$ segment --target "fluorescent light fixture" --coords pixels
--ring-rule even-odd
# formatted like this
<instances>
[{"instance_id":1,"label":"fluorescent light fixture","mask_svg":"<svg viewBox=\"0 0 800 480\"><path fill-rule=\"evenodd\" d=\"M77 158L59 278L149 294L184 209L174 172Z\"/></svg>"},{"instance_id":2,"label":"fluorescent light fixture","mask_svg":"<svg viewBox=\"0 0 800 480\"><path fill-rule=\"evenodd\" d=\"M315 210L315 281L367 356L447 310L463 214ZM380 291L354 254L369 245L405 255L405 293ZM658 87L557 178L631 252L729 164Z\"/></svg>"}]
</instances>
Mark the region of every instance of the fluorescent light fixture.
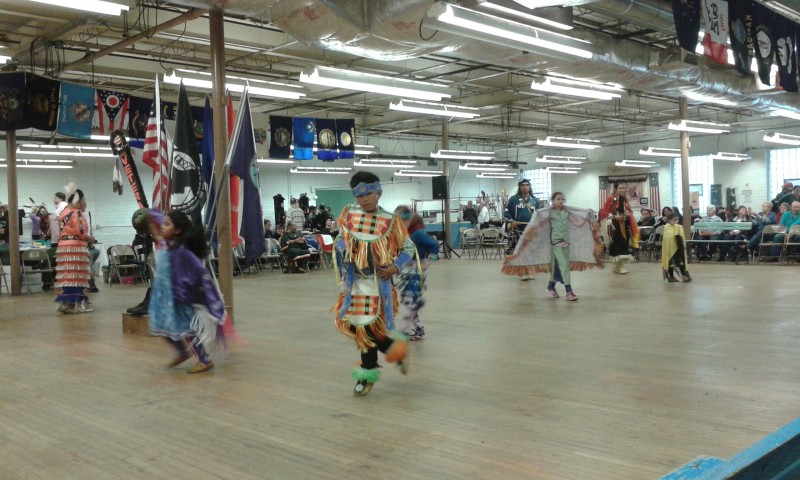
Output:
<instances>
[{"instance_id":1,"label":"fluorescent light fixture","mask_svg":"<svg viewBox=\"0 0 800 480\"><path fill-rule=\"evenodd\" d=\"M404 99L396 103L392 102L389 106L390 110L436 115L459 118L473 118L481 116L477 112L478 108L464 107L426 102L422 102Z\"/></svg>"},{"instance_id":2,"label":"fluorescent light fixture","mask_svg":"<svg viewBox=\"0 0 800 480\"><path fill-rule=\"evenodd\" d=\"M10 60L11 62L12 57L8 56L0 55L0 64L4 64L9 62Z\"/></svg>"},{"instance_id":3,"label":"fluorescent light fixture","mask_svg":"<svg viewBox=\"0 0 800 480\"><path fill-rule=\"evenodd\" d=\"M650 168L658 166L655 162L649 161L625 160L615 162L616 166L628 167L637 168Z\"/></svg>"},{"instance_id":4,"label":"fluorescent light fixture","mask_svg":"<svg viewBox=\"0 0 800 480\"><path fill-rule=\"evenodd\" d=\"M399 168L404 169L415 168L417 165L417 161L413 160L399 160L383 159L366 159L354 162L354 166L378 168Z\"/></svg>"},{"instance_id":5,"label":"fluorescent light fixture","mask_svg":"<svg viewBox=\"0 0 800 480\"><path fill-rule=\"evenodd\" d=\"M80 157L103 158L116 158L109 148L87 146L89 147L77 146L55 145L38 145L26 144L17 149L16 153L20 155L36 155L66 157Z\"/></svg>"},{"instance_id":6,"label":"fluorescent light fixture","mask_svg":"<svg viewBox=\"0 0 800 480\"><path fill-rule=\"evenodd\" d=\"M297 91L290 91L273 88L271 86L280 86L286 88L297 88L291 85L231 76L226 76L226 83L225 88L233 92L241 93L244 89L245 84L249 84L248 92L252 95L259 96L294 99L298 99L305 96L305 94ZM212 89L211 73L208 73L177 69L172 69L163 78L164 83L178 85L182 82L185 86L206 89Z\"/></svg>"},{"instance_id":7,"label":"fluorescent light fixture","mask_svg":"<svg viewBox=\"0 0 800 480\"><path fill-rule=\"evenodd\" d=\"M510 15L512 15L531 21L562 30L571 30L574 26L565 24L545 18L516 10L489 2L485 2L479 5L480 8L485 8L489 9Z\"/></svg>"},{"instance_id":8,"label":"fluorescent light fixture","mask_svg":"<svg viewBox=\"0 0 800 480\"><path fill-rule=\"evenodd\" d=\"M671 158L680 157L681 154L680 149L668 148L652 147L648 147L645 149L640 149L639 152L640 155L650 156L671 157Z\"/></svg>"},{"instance_id":9,"label":"fluorescent light fixture","mask_svg":"<svg viewBox=\"0 0 800 480\"><path fill-rule=\"evenodd\" d=\"M474 170L488 172L507 172L509 165L507 164L475 164L467 163L464 165L460 166L460 170Z\"/></svg>"},{"instance_id":10,"label":"fluorescent light fixture","mask_svg":"<svg viewBox=\"0 0 800 480\"><path fill-rule=\"evenodd\" d=\"M429 82L425 82L333 68L329 67L315 67L311 69L307 69L301 72L299 78L299 82L352 90L369 92L388 95L433 101L440 101L451 96L448 88L442 85Z\"/></svg>"},{"instance_id":11,"label":"fluorescent light fixture","mask_svg":"<svg viewBox=\"0 0 800 480\"><path fill-rule=\"evenodd\" d=\"M586 49L591 43L572 37L475 11L442 2L437 2L428 10L428 17L434 18L432 22L437 29L450 33L505 46L512 44L520 48L528 49L532 47L589 59L592 58L592 52Z\"/></svg>"},{"instance_id":12,"label":"fluorescent light fixture","mask_svg":"<svg viewBox=\"0 0 800 480\"><path fill-rule=\"evenodd\" d=\"M726 106L734 106L738 105L734 102L724 98L688 91L683 93L684 96L692 100L708 103Z\"/></svg>"},{"instance_id":13,"label":"fluorescent light fixture","mask_svg":"<svg viewBox=\"0 0 800 480\"><path fill-rule=\"evenodd\" d=\"M395 176L423 177L433 177L445 175L441 171L421 170L398 170L394 172Z\"/></svg>"},{"instance_id":14,"label":"fluorescent light fixture","mask_svg":"<svg viewBox=\"0 0 800 480\"><path fill-rule=\"evenodd\" d=\"M461 151L459 150L443 150L441 149L436 152L431 152L430 157L436 159L463 160L488 161L494 160L495 156L494 152Z\"/></svg>"},{"instance_id":15,"label":"fluorescent light fixture","mask_svg":"<svg viewBox=\"0 0 800 480\"><path fill-rule=\"evenodd\" d=\"M747 160L751 158L750 155L741 153L718 152L710 156L714 160L737 161Z\"/></svg>"},{"instance_id":16,"label":"fluorescent light fixture","mask_svg":"<svg viewBox=\"0 0 800 480\"><path fill-rule=\"evenodd\" d=\"M597 85L588 83L578 87L572 87L564 85L553 84L549 77L538 83L534 80L531 85L531 89L550 93L561 94L572 96L602 100L610 100L621 97L621 94L596 89Z\"/></svg>"},{"instance_id":17,"label":"fluorescent light fixture","mask_svg":"<svg viewBox=\"0 0 800 480\"><path fill-rule=\"evenodd\" d=\"M536 145L562 148L583 149L594 149L602 147L602 142L586 139L578 139L563 137L551 137L549 136L544 139L537 139Z\"/></svg>"},{"instance_id":18,"label":"fluorescent light fixture","mask_svg":"<svg viewBox=\"0 0 800 480\"><path fill-rule=\"evenodd\" d=\"M478 174L477 173L476 178L499 179L513 179L517 176L510 172L501 173L487 172L482 173Z\"/></svg>"},{"instance_id":19,"label":"fluorescent light fixture","mask_svg":"<svg viewBox=\"0 0 800 480\"><path fill-rule=\"evenodd\" d=\"M89 140L98 141L102 141L109 142L110 140L110 136L104 135L91 135Z\"/></svg>"},{"instance_id":20,"label":"fluorescent light fixture","mask_svg":"<svg viewBox=\"0 0 800 480\"><path fill-rule=\"evenodd\" d=\"M290 173L303 174L348 174L353 169L349 167L295 167L297 168L290 169Z\"/></svg>"},{"instance_id":21,"label":"fluorescent light fixture","mask_svg":"<svg viewBox=\"0 0 800 480\"><path fill-rule=\"evenodd\" d=\"M173 40L177 40L182 42L208 46L210 43L210 39L206 38L183 34L167 32L160 32L155 35L156 37L167 38ZM247 45L225 42L224 47L231 50L242 51L250 53L257 53L264 52L265 49Z\"/></svg>"},{"instance_id":22,"label":"fluorescent light fixture","mask_svg":"<svg viewBox=\"0 0 800 480\"><path fill-rule=\"evenodd\" d=\"M800 113L798 112L781 108L773 108L770 113L770 115L775 116L780 116L791 119L800 120Z\"/></svg>"},{"instance_id":23,"label":"fluorescent light fixture","mask_svg":"<svg viewBox=\"0 0 800 480\"><path fill-rule=\"evenodd\" d=\"M288 159L282 159L262 158L258 158L260 159L256 159L257 163L278 164L291 164L295 162L294 160Z\"/></svg>"},{"instance_id":24,"label":"fluorescent light fixture","mask_svg":"<svg viewBox=\"0 0 800 480\"><path fill-rule=\"evenodd\" d=\"M725 124L700 121L683 120L678 123L674 123L670 122L668 129L673 130L690 132L709 133L714 133L718 134L723 133L730 132L730 124Z\"/></svg>"},{"instance_id":25,"label":"fluorescent light fixture","mask_svg":"<svg viewBox=\"0 0 800 480\"><path fill-rule=\"evenodd\" d=\"M763 140L767 142L795 146L800 146L800 136L791 135L779 133L775 132L776 133L769 133L764 135Z\"/></svg>"},{"instance_id":26,"label":"fluorescent light fixture","mask_svg":"<svg viewBox=\"0 0 800 480\"><path fill-rule=\"evenodd\" d=\"M124 11L128 11L129 7L126 5L98 0L72 0L68 1L60 0L27 0L29 1L62 7L75 9L97 13L118 16Z\"/></svg>"},{"instance_id":27,"label":"fluorescent light fixture","mask_svg":"<svg viewBox=\"0 0 800 480\"><path fill-rule=\"evenodd\" d=\"M569 164L582 164L586 161L586 157L557 156L551 155L545 155L536 158L536 162L541 163Z\"/></svg>"},{"instance_id":28,"label":"fluorescent light fixture","mask_svg":"<svg viewBox=\"0 0 800 480\"><path fill-rule=\"evenodd\" d=\"M543 170L552 173L575 174L579 173L581 169L578 167L548 167Z\"/></svg>"}]
</instances>

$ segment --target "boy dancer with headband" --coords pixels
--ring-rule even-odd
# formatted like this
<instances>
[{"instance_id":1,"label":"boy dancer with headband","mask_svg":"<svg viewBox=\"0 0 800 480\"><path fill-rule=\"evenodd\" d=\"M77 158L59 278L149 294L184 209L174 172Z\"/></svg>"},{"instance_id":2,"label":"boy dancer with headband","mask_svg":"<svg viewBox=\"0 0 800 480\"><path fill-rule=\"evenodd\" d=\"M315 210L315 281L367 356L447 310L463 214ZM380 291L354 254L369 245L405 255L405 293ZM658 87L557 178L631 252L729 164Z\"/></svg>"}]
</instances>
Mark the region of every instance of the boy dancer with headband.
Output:
<instances>
[{"instance_id":1,"label":"boy dancer with headband","mask_svg":"<svg viewBox=\"0 0 800 480\"><path fill-rule=\"evenodd\" d=\"M414 257L415 248L402 221L377 205L382 192L378 177L370 172L357 172L351 179L350 184L357 203L344 208L338 219L340 233L336 241L336 254L337 270L340 276L340 293L335 309L336 313L335 324L343 334L354 340L361 351L361 365L353 369L352 375L357 381L354 391L354 395L367 395L379 378L378 351L385 353L387 362L397 362L403 374L407 373L406 349L407 341L400 333L395 340L388 334L394 330L394 320L398 307L397 294L391 283L392 276L400 272L401 268Z\"/></svg>"}]
</instances>

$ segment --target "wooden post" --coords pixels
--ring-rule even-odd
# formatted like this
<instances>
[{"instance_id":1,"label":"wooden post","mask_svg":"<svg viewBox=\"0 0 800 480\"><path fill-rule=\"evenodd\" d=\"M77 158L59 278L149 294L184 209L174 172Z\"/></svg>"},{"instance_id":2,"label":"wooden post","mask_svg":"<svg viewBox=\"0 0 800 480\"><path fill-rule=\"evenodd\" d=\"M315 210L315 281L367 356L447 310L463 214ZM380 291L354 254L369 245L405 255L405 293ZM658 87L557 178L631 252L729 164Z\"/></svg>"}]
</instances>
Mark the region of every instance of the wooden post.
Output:
<instances>
[{"instance_id":1,"label":"wooden post","mask_svg":"<svg viewBox=\"0 0 800 480\"><path fill-rule=\"evenodd\" d=\"M687 131L680 131L680 138L681 168L681 187L683 206L683 223L685 238L690 240L691 236L691 215L692 211L689 187L689 136ZM688 120L688 99L684 96L679 96L679 115L682 120Z\"/></svg>"},{"instance_id":2,"label":"wooden post","mask_svg":"<svg viewBox=\"0 0 800 480\"><path fill-rule=\"evenodd\" d=\"M7 162L8 217L9 243L9 268L11 276L11 295L21 295L22 275L20 267L21 261L19 239L19 216L16 161L16 132L13 130L6 132Z\"/></svg>"},{"instance_id":3,"label":"wooden post","mask_svg":"<svg viewBox=\"0 0 800 480\"><path fill-rule=\"evenodd\" d=\"M213 92L212 97L215 163L215 176L217 184L218 199L216 217L217 224L219 283L226 307L232 321L234 320L233 267L231 232L229 177L223 177L223 167L227 152L227 120L225 104L225 64L223 8L215 7L210 10L209 19L212 65L212 78Z\"/></svg>"}]
</instances>

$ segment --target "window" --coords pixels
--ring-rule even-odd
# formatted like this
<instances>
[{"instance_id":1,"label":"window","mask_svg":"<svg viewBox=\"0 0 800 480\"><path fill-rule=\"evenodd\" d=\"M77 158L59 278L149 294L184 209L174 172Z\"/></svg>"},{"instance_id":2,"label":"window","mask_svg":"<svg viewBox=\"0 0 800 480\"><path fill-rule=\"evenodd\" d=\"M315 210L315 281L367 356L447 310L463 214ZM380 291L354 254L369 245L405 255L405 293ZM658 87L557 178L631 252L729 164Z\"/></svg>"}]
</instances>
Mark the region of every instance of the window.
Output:
<instances>
[{"instance_id":1,"label":"window","mask_svg":"<svg viewBox=\"0 0 800 480\"><path fill-rule=\"evenodd\" d=\"M537 197L541 201L546 201L549 203L552 192L552 188L551 177L552 173L543 169L536 169L534 170L526 170L522 172L522 178L530 180L533 195Z\"/></svg>"},{"instance_id":2,"label":"window","mask_svg":"<svg viewBox=\"0 0 800 480\"><path fill-rule=\"evenodd\" d=\"M772 149L769 151L768 186L770 198L774 198L781 192L781 188L784 183L789 182L796 184L798 179L800 179L800 148L787 148L783 149Z\"/></svg>"},{"instance_id":3,"label":"window","mask_svg":"<svg viewBox=\"0 0 800 480\"><path fill-rule=\"evenodd\" d=\"M702 214L706 206L710 204L710 187L714 180L713 175L713 161L710 155L696 156L689 157L689 183L690 197L692 208L697 209ZM681 161L679 157L672 160L672 190L673 206L678 206L682 211L684 208L682 194L682 180Z\"/></svg>"}]
</instances>

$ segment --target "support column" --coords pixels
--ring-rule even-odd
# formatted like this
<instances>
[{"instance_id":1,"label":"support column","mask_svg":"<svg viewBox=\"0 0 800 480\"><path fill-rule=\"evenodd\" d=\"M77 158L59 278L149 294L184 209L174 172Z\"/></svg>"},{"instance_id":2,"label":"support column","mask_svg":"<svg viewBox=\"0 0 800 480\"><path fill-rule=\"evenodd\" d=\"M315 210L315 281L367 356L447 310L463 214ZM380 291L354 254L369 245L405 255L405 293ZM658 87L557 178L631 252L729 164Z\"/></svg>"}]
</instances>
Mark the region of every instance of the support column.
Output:
<instances>
[{"instance_id":1,"label":"support column","mask_svg":"<svg viewBox=\"0 0 800 480\"><path fill-rule=\"evenodd\" d=\"M691 238L691 215L692 211L689 188L689 134L685 131L680 131L681 172L681 188L683 208L683 226L686 240ZM688 99L684 96L679 96L679 114L681 120L688 120Z\"/></svg>"},{"instance_id":2,"label":"support column","mask_svg":"<svg viewBox=\"0 0 800 480\"><path fill-rule=\"evenodd\" d=\"M6 132L7 162L8 217L9 243L9 267L11 278L11 295L21 295L21 290L22 276L20 267L21 261L19 239L19 215L16 162L16 132L13 130Z\"/></svg>"},{"instance_id":3,"label":"support column","mask_svg":"<svg viewBox=\"0 0 800 480\"><path fill-rule=\"evenodd\" d=\"M447 182L447 194L444 200L443 225L445 244L445 250L452 245L451 230L450 207L450 181L449 177L450 171L450 160L446 159L443 159L443 174L446 178ZM447 150L449 149L449 126L447 118L442 118L442 149ZM446 256L449 260L449 252L446 252Z\"/></svg>"},{"instance_id":4,"label":"support column","mask_svg":"<svg viewBox=\"0 0 800 480\"><path fill-rule=\"evenodd\" d=\"M232 321L234 321L233 266L231 231L229 176L223 176L223 169L227 152L227 123L225 90L225 68L223 8L215 7L210 10L209 17L209 28L210 34L213 90L212 97L215 163L214 167L218 197L216 217L217 224L219 283L226 307Z\"/></svg>"}]
</instances>

